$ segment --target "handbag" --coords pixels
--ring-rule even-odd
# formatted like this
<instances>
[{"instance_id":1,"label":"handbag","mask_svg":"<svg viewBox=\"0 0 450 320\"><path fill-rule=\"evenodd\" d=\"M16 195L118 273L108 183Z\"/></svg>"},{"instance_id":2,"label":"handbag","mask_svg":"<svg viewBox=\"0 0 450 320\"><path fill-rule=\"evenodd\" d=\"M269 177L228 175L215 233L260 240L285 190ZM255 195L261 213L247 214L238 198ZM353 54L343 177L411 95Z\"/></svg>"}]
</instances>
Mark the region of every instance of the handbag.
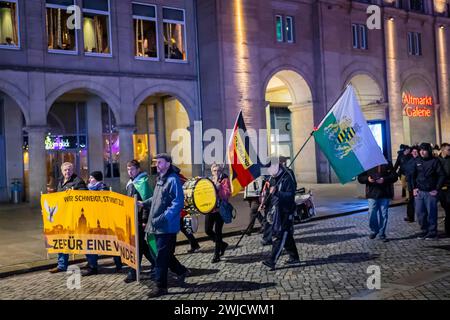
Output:
<instances>
[{"instance_id":1,"label":"handbag","mask_svg":"<svg viewBox=\"0 0 450 320\"><path fill-rule=\"evenodd\" d=\"M225 201L221 201L220 203L219 210L220 215L225 224L231 223L232 221L236 216L235 212L236 210L235 209L229 202Z\"/></svg>"}]
</instances>

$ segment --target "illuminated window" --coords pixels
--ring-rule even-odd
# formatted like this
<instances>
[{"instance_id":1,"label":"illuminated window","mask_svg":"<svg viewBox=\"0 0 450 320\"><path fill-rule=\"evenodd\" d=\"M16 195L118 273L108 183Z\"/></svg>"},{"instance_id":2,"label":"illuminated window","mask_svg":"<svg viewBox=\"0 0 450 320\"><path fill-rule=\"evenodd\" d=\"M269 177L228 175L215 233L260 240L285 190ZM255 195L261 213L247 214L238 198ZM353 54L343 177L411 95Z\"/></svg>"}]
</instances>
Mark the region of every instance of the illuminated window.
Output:
<instances>
[{"instance_id":1,"label":"illuminated window","mask_svg":"<svg viewBox=\"0 0 450 320\"><path fill-rule=\"evenodd\" d=\"M103 150L104 168L105 178L115 178L120 177L120 162L119 164L120 156L119 133L117 132L116 123L114 115L112 111L107 104L103 103L102 106L102 121L103 143Z\"/></svg>"},{"instance_id":2,"label":"illuminated window","mask_svg":"<svg viewBox=\"0 0 450 320\"><path fill-rule=\"evenodd\" d=\"M284 41L283 30L283 20L282 16L277 15L276 18L276 37L278 42L282 42Z\"/></svg>"},{"instance_id":3,"label":"illuminated window","mask_svg":"<svg viewBox=\"0 0 450 320\"><path fill-rule=\"evenodd\" d=\"M408 35L408 54L411 55L420 56L422 55L421 38L421 34L416 32L409 32Z\"/></svg>"},{"instance_id":4,"label":"illuminated window","mask_svg":"<svg viewBox=\"0 0 450 320\"><path fill-rule=\"evenodd\" d=\"M352 24L352 42L353 48L367 50L368 48L368 39L367 34L368 36L367 28L365 25L359 24Z\"/></svg>"},{"instance_id":5,"label":"illuminated window","mask_svg":"<svg viewBox=\"0 0 450 320\"><path fill-rule=\"evenodd\" d=\"M110 23L109 0L83 0L83 24L84 44L85 52L89 55L111 55Z\"/></svg>"},{"instance_id":6,"label":"illuminated window","mask_svg":"<svg viewBox=\"0 0 450 320\"><path fill-rule=\"evenodd\" d=\"M163 8L163 17L164 39L164 43L165 59L172 60L179 60L186 61L185 26L184 11L179 9Z\"/></svg>"},{"instance_id":7,"label":"illuminated window","mask_svg":"<svg viewBox=\"0 0 450 320\"><path fill-rule=\"evenodd\" d=\"M286 41L289 43L293 43L294 41L294 28L293 17L289 16L287 16L286 19Z\"/></svg>"},{"instance_id":8,"label":"illuminated window","mask_svg":"<svg viewBox=\"0 0 450 320\"><path fill-rule=\"evenodd\" d=\"M157 32L156 11L156 7L149 5L138 4L132 3L133 11L133 22L135 38L135 57L152 58L158 58Z\"/></svg>"},{"instance_id":9,"label":"illuminated window","mask_svg":"<svg viewBox=\"0 0 450 320\"><path fill-rule=\"evenodd\" d=\"M424 4L423 0L410 0L409 2L410 6L410 10L424 13Z\"/></svg>"},{"instance_id":10,"label":"illuminated window","mask_svg":"<svg viewBox=\"0 0 450 320\"><path fill-rule=\"evenodd\" d=\"M46 17L47 39L49 52L59 52L76 53L77 49L75 26L71 27L67 23L72 14L67 12L67 7L74 5L73 0L46 0Z\"/></svg>"},{"instance_id":11,"label":"illuminated window","mask_svg":"<svg viewBox=\"0 0 450 320\"><path fill-rule=\"evenodd\" d=\"M8 1L0 0L0 47L5 48L20 48L20 40L18 28L18 23L19 19L18 14L18 4L17 0L10 0Z\"/></svg>"}]
</instances>

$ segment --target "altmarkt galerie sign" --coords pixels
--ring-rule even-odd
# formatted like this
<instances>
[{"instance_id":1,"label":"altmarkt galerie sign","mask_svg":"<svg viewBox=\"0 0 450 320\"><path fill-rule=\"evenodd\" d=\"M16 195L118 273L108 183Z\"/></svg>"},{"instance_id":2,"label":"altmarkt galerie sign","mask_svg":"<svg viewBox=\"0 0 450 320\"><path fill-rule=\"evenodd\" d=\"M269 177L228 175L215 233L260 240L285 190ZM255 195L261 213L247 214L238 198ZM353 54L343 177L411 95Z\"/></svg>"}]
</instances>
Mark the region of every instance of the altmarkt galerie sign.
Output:
<instances>
[{"instance_id":1,"label":"altmarkt galerie sign","mask_svg":"<svg viewBox=\"0 0 450 320\"><path fill-rule=\"evenodd\" d=\"M404 115L415 118L430 117L432 116L433 105L432 96L427 96L417 97L412 95L408 93L403 93L402 98L402 102L404 106Z\"/></svg>"}]
</instances>

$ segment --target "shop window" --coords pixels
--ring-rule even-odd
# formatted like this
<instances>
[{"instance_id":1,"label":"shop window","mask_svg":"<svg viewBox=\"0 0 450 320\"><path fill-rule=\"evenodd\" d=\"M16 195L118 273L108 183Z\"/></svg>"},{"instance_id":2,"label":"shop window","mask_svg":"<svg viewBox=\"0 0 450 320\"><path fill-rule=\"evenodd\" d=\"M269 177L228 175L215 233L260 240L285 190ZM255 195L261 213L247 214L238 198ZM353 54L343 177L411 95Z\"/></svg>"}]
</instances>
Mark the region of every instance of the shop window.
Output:
<instances>
[{"instance_id":1,"label":"shop window","mask_svg":"<svg viewBox=\"0 0 450 320\"><path fill-rule=\"evenodd\" d=\"M417 32L409 32L408 35L408 54L410 55L421 56L422 54L421 38L421 34Z\"/></svg>"},{"instance_id":2,"label":"shop window","mask_svg":"<svg viewBox=\"0 0 450 320\"><path fill-rule=\"evenodd\" d=\"M157 26L156 7L151 5L136 4L134 3L132 4L133 14L133 23L135 39L135 56L141 58L151 58L158 59Z\"/></svg>"},{"instance_id":3,"label":"shop window","mask_svg":"<svg viewBox=\"0 0 450 320\"><path fill-rule=\"evenodd\" d=\"M289 16L287 16L286 19L286 41L289 43L293 43L294 41L294 26L293 17Z\"/></svg>"},{"instance_id":4,"label":"shop window","mask_svg":"<svg viewBox=\"0 0 450 320\"><path fill-rule=\"evenodd\" d=\"M277 15L276 18L276 34L277 42L282 42L284 41L283 32L283 20L282 16Z\"/></svg>"},{"instance_id":5,"label":"shop window","mask_svg":"<svg viewBox=\"0 0 450 320\"><path fill-rule=\"evenodd\" d=\"M366 25L358 24L352 24L352 42L353 48L367 50L368 48L368 39L367 34L368 36L368 31Z\"/></svg>"},{"instance_id":6,"label":"shop window","mask_svg":"<svg viewBox=\"0 0 450 320\"><path fill-rule=\"evenodd\" d=\"M85 51L87 55L111 55L110 22L109 0L83 0L83 23L84 45Z\"/></svg>"},{"instance_id":7,"label":"shop window","mask_svg":"<svg viewBox=\"0 0 450 320\"><path fill-rule=\"evenodd\" d=\"M178 9L167 8L163 8L163 17L164 39L164 43L165 59L169 60L180 61L185 61L186 59L185 28L184 10Z\"/></svg>"},{"instance_id":8,"label":"shop window","mask_svg":"<svg viewBox=\"0 0 450 320\"><path fill-rule=\"evenodd\" d=\"M116 178L120 177L120 162L119 164L120 157L119 134L118 134L116 126L115 118L112 111L107 104L102 104L102 121L103 143L103 150L104 170L105 178Z\"/></svg>"},{"instance_id":9,"label":"shop window","mask_svg":"<svg viewBox=\"0 0 450 320\"><path fill-rule=\"evenodd\" d=\"M0 48L20 48L20 43L18 23L19 19L18 14L18 0L10 0L8 1L0 0Z\"/></svg>"},{"instance_id":10,"label":"shop window","mask_svg":"<svg viewBox=\"0 0 450 320\"><path fill-rule=\"evenodd\" d=\"M68 28L67 23L73 13L67 13L67 7L74 5L73 0L46 0L46 23L48 47L49 52L76 53L77 51L76 37L75 28Z\"/></svg>"}]
</instances>

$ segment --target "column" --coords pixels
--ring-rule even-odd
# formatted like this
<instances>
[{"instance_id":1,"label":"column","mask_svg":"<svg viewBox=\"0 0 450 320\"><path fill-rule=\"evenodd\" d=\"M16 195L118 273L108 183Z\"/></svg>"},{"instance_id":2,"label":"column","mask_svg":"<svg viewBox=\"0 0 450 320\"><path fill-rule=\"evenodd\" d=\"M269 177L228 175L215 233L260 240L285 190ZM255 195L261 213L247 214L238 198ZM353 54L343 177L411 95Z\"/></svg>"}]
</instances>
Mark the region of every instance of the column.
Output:
<instances>
[{"instance_id":1,"label":"column","mask_svg":"<svg viewBox=\"0 0 450 320\"><path fill-rule=\"evenodd\" d=\"M291 114L291 125L293 152L293 158L298 151L299 151L301 147L308 138L314 127L313 108L313 104L300 105L296 104L289 107ZM293 164L296 177L298 183L317 183L317 176L316 153L314 139L311 138Z\"/></svg>"},{"instance_id":2,"label":"column","mask_svg":"<svg viewBox=\"0 0 450 320\"><path fill-rule=\"evenodd\" d=\"M395 162L397 155L397 151L400 145L409 139L409 137L405 137L404 128L401 94L401 85L398 64L398 44L397 46L398 33L396 29L396 26L399 22L397 18L393 18L385 20L386 57L386 67L388 96L390 128L392 161Z\"/></svg>"},{"instance_id":3,"label":"column","mask_svg":"<svg viewBox=\"0 0 450 320\"><path fill-rule=\"evenodd\" d=\"M32 126L32 125L25 128L28 133L29 153L29 194L30 204L32 207L36 207L40 205L40 193L42 192L46 193L47 183L46 156L44 141L47 130L47 126Z\"/></svg>"},{"instance_id":4,"label":"column","mask_svg":"<svg viewBox=\"0 0 450 320\"><path fill-rule=\"evenodd\" d=\"M133 134L135 130L135 125L128 124L130 125L120 125L117 127L119 134L120 156L120 192L124 191L129 178L127 171L127 162L134 158L133 139Z\"/></svg>"},{"instance_id":5,"label":"column","mask_svg":"<svg viewBox=\"0 0 450 320\"><path fill-rule=\"evenodd\" d=\"M442 142L450 143L450 87L449 76L448 49L448 43L447 43L449 28L448 26L441 25L436 28L437 35L436 40L437 52L437 69L439 93L440 111L440 118Z\"/></svg>"},{"instance_id":6,"label":"column","mask_svg":"<svg viewBox=\"0 0 450 320\"><path fill-rule=\"evenodd\" d=\"M102 173L104 169L103 156L103 146L102 123L102 118L101 107L102 101L99 97L94 97L86 101L87 122L88 130L88 167L90 172L95 171L102 171Z\"/></svg>"}]
</instances>

